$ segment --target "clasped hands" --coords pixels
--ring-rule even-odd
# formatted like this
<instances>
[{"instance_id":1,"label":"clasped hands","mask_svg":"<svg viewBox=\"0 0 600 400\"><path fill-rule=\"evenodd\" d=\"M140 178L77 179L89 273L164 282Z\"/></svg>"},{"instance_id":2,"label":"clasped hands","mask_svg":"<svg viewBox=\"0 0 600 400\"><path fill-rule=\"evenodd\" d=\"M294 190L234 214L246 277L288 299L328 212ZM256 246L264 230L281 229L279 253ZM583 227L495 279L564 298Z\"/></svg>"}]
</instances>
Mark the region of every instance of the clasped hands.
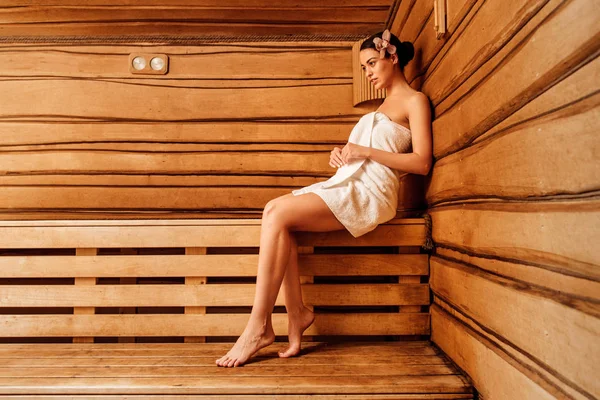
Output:
<instances>
[{"instance_id":1,"label":"clasped hands","mask_svg":"<svg viewBox=\"0 0 600 400\"><path fill-rule=\"evenodd\" d=\"M336 147L331 151L329 165L334 168L338 168L350 162L358 160L365 159L369 157L369 147L362 146L349 142L341 149L338 147Z\"/></svg>"}]
</instances>

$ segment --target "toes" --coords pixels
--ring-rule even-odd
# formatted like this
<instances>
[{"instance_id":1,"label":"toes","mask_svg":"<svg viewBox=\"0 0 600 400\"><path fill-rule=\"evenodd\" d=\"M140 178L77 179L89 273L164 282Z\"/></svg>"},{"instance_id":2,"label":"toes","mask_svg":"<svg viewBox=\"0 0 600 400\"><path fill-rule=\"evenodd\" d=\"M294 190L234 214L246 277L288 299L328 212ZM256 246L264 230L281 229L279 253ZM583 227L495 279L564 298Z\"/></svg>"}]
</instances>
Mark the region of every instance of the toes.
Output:
<instances>
[{"instance_id":1,"label":"toes","mask_svg":"<svg viewBox=\"0 0 600 400\"><path fill-rule=\"evenodd\" d=\"M227 362L229 359L229 357L228 356L224 356L218 360L216 361L217 365L222 366L224 366Z\"/></svg>"},{"instance_id":2,"label":"toes","mask_svg":"<svg viewBox=\"0 0 600 400\"><path fill-rule=\"evenodd\" d=\"M228 366L229 368L234 366L234 363L238 360L231 359L227 362L226 366L227 364L227 368Z\"/></svg>"},{"instance_id":3,"label":"toes","mask_svg":"<svg viewBox=\"0 0 600 400\"><path fill-rule=\"evenodd\" d=\"M300 349L299 348L290 346L283 352L279 352L279 356L282 358L285 358L292 357L298 354Z\"/></svg>"}]
</instances>

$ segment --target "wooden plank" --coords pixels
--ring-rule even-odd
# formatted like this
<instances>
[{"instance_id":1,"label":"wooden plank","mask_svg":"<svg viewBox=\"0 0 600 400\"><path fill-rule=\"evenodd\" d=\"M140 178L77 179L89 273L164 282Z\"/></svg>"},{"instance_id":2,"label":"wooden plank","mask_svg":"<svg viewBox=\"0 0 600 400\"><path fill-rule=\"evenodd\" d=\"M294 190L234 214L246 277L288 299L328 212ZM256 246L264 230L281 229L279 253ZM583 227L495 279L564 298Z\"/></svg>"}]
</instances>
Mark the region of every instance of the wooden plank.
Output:
<instances>
[{"instance_id":1,"label":"wooden plank","mask_svg":"<svg viewBox=\"0 0 600 400\"><path fill-rule=\"evenodd\" d=\"M293 9L314 8L345 7L354 7L358 8L375 7L385 7L389 6L389 0L329 0L326 6L321 0L228 0L227 7L237 8L250 7L259 9L272 7ZM223 7L223 2L216 0L195 0L191 5L189 0L145 0L144 6L163 7L182 7L193 8L216 7ZM81 6L80 0L4 0L3 5L9 6ZM110 5L121 6L130 6L140 7L138 0L113 0ZM106 6L106 2L102 0L86 0L86 6Z\"/></svg>"},{"instance_id":2,"label":"wooden plank","mask_svg":"<svg viewBox=\"0 0 600 400\"><path fill-rule=\"evenodd\" d=\"M430 394L424 393L422 394L369 394L369 399L376 400L445 400L468 399L474 399L473 394ZM318 395L320 394L310 394L306 395L278 395L278 399L311 400L361 400L365 398L363 394L356 395L350 394L339 395L333 394ZM197 395L157 395L145 394L144 399L175 400L180 400L197 399ZM98 400L117 399L124 400L131 399L132 395L85 395L85 398L91 400ZM19 399L30 400L43 400L54 399L57 397L50 395L46 396L42 395L19 395ZM263 400L265 395L236 395L236 400ZM202 395L203 400L222 400L222 395Z\"/></svg>"},{"instance_id":3,"label":"wooden plank","mask_svg":"<svg viewBox=\"0 0 600 400\"><path fill-rule=\"evenodd\" d=\"M67 256L8 256L0 257L0 278L69 277L183 277L213 277L256 276L256 266L258 262L258 255L251 254L227 255L211 254L204 256L162 255L140 255L135 257L115 256L103 256L82 258ZM428 275L428 254L313 254L315 255L299 255L299 267L302 274L314 276L354 276L369 275L373 276L396 275Z\"/></svg>"},{"instance_id":4,"label":"wooden plank","mask_svg":"<svg viewBox=\"0 0 600 400\"><path fill-rule=\"evenodd\" d=\"M200 344L174 343L140 343L132 344L110 343L102 343L79 345L55 343L48 347L44 347L37 344L0 344L0 359L53 359L60 358L66 360L78 359L127 357L131 359L136 359L150 361L157 358L174 357L178 360L190 357L210 357L214 362L214 356L220 355L231 348L231 343L204 343ZM413 341L384 342L378 341L357 342L353 341L343 342L320 342L306 343L306 354L302 354L301 359L308 359L315 363L330 363L338 360L345 365L359 357L382 357L396 355L401 359L411 363L424 359L431 361L433 356L440 360L440 354L428 341L420 340ZM257 352L256 357L262 359L270 358L278 352L274 349L284 349L288 343L276 342L272 345ZM283 362L293 363L300 360L295 358Z\"/></svg>"},{"instance_id":5,"label":"wooden plank","mask_svg":"<svg viewBox=\"0 0 600 400\"><path fill-rule=\"evenodd\" d=\"M20 121L16 122L1 122L0 127L0 144L5 145L14 145L64 143L133 142L158 143L225 143L229 142L240 143L345 143L357 118L353 115L349 121L332 117L319 118L319 121L294 119L265 121L251 120L237 122L222 118L200 122L149 122L131 123L116 121L110 121L106 123L67 122L58 121L53 123Z\"/></svg>"},{"instance_id":6,"label":"wooden plank","mask_svg":"<svg viewBox=\"0 0 600 400\"><path fill-rule=\"evenodd\" d=\"M428 95L433 104L437 105L496 53L511 40L549 0L508 0L503 2L498 1L486 2L477 9L477 13L473 15L467 26L461 34L460 38L452 43L452 49L445 53L445 57L427 70L422 88ZM436 33L427 31L429 37L433 37Z\"/></svg>"},{"instance_id":7,"label":"wooden plank","mask_svg":"<svg viewBox=\"0 0 600 400\"><path fill-rule=\"evenodd\" d=\"M113 367L144 367L161 365L197 367L210 367L214 369L215 359L229 350L232 344L228 343L220 352L212 355L178 357L172 356L150 357L129 356L128 355L105 357L100 353L96 355L75 355L68 358L61 356L47 356L48 350L38 344L38 351L44 353L41 358L22 358L17 349L13 349L14 358L1 358L4 365L0 366L0 371L18 367L27 367L32 368L45 367L64 368L62 367L96 366L101 365ZM278 344L268 347L270 356L254 356L253 358L260 361L260 366L270 367L289 366L302 367L309 370L312 366L326 365L353 366L356 370L358 366L393 364L408 366L446 366L451 365L450 361L445 361L438 356L415 356L395 354L391 348L385 355L370 356L366 355L323 356L305 357L306 353L289 360L283 360L279 357L273 357L275 348L286 349ZM303 349L311 343L303 342Z\"/></svg>"},{"instance_id":8,"label":"wooden plank","mask_svg":"<svg viewBox=\"0 0 600 400\"><path fill-rule=\"evenodd\" d=\"M600 127L600 94L596 94L561 110L506 130L483 141L447 156L436 163L427 194L427 203L433 205L447 201L479 197L496 197L510 200L531 198L533 196L568 195L592 192L600 189L600 183L596 177L600 177L600 164L593 161L600 150L600 143L596 137Z\"/></svg>"},{"instance_id":9,"label":"wooden plank","mask_svg":"<svg viewBox=\"0 0 600 400\"><path fill-rule=\"evenodd\" d=\"M532 201L528 202L468 204L457 206L433 208L429 213L432 217L433 239L439 245L464 252L471 255L496 259L504 261L516 260L542 268L546 268L566 275L579 277L596 281L600 280L597 264L600 258L596 232L600 222L600 202L593 198L589 200L565 201Z\"/></svg>"},{"instance_id":10,"label":"wooden plank","mask_svg":"<svg viewBox=\"0 0 600 400\"><path fill-rule=\"evenodd\" d=\"M125 151L121 152L94 150L49 150L45 151L17 151L3 152L0 156L0 163L5 166L6 174L24 173L28 174L81 173L102 174L115 173L138 174L263 174L271 174L288 175L292 174L330 176L335 173L329 165L325 151L305 152L241 152L237 151L176 153L164 152L145 152Z\"/></svg>"},{"instance_id":11,"label":"wooden plank","mask_svg":"<svg viewBox=\"0 0 600 400\"><path fill-rule=\"evenodd\" d=\"M137 378L154 377L158 379L172 377L197 377L202 378L216 376L214 361L212 366L188 366L154 365L150 368L146 366L119 366L111 365L109 369L105 365L53 368L55 367L22 367L0 368L0 378L14 378L14 379L35 377L54 378L64 378L74 376L81 378ZM275 376L303 376L307 377L322 376L402 376L453 375L457 372L454 367L443 365L402 365L394 363L390 364L374 364L363 370L359 369L354 365L344 366L332 364L328 365L298 366L281 365L271 366L261 365L253 368L229 369L224 372L219 372L219 376L229 377L233 379L250 376L265 379Z\"/></svg>"},{"instance_id":12,"label":"wooden plank","mask_svg":"<svg viewBox=\"0 0 600 400\"><path fill-rule=\"evenodd\" d=\"M275 380L258 380L254 377L240 377L236 379L214 376L210 377L126 378L119 379L87 378L4 378L0 379L0 394L32 394L55 394L60 387L60 394L77 394L96 393L100 390L106 394L142 394L155 393L159 390L164 394L213 394L217 392L221 394L254 394L259 393L272 395L279 394L324 393L332 394L349 393L439 393L468 393L472 391L470 385L459 375L431 375L427 376L394 376L380 377L376 376L302 377L279 377Z\"/></svg>"},{"instance_id":13,"label":"wooden plank","mask_svg":"<svg viewBox=\"0 0 600 400\"><path fill-rule=\"evenodd\" d=\"M3 195L0 199L0 210L37 211L89 211L185 211L189 210L208 211L259 211L263 209L269 200L290 193L293 188L263 187L201 187L197 188L159 187L80 187L57 186L53 187L37 186L25 187L3 187Z\"/></svg>"},{"instance_id":14,"label":"wooden plank","mask_svg":"<svg viewBox=\"0 0 600 400\"><path fill-rule=\"evenodd\" d=\"M431 307L432 319L432 340L472 378L479 395L487 399L497 399L526 398L544 400L556 399L557 397L543 389L538 383L520 371L503 355L489 343L481 340L478 336L450 317L436 305ZM570 397L579 400L584 400L583 396ZM497 371L492 375L488 374L490 370Z\"/></svg>"},{"instance_id":15,"label":"wooden plank","mask_svg":"<svg viewBox=\"0 0 600 400\"><path fill-rule=\"evenodd\" d=\"M219 144L159 143L96 143L92 145L85 143L69 143L63 144L23 145L0 146L0 151L12 152L21 154L30 152L32 153L50 151L94 151L120 153L120 152L143 153L164 153L168 154L193 153L205 153L212 152L216 153L239 152L249 153L262 152L279 152L284 153L289 151L306 153L331 151L332 145L327 144Z\"/></svg>"},{"instance_id":16,"label":"wooden plank","mask_svg":"<svg viewBox=\"0 0 600 400\"><path fill-rule=\"evenodd\" d=\"M407 41L414 42L421 32L427 28L425 24L433 10L433 1L414 1L414 3L410 9L410 15L402 26L398 36L403 41ZM430 25L428 29L432 29Z\"/></svg>"},{"instance_id":17,"label":"wooden plank","mask_svg":"<svg viewBox=\"0 0 600 400\"><path fill-rule=\"evenodd\" d=\"M261 226L261 218L249 219L235 219L225 220L218 218L207 218L198 220L186 219L167 220L155 219L127 220L84 220L74 221L70 220L16 221L0 221L0 226L7 227L63 227L67 226L78 227L101 226L106 227L112 227L141 226L149 227L188 226L234 226L240 225ZM424 218L417 217L411 218L394 218L382 225L424 225Z\"/></svg>"},{"instance_id":18,"label":"wooden plank","mask_svg":"<svg viewBox=\"0 0 600 400\"><path fill-rule=\"evenodd\" d=\"M203 89L131 85L107 81L46 79L37 80L0 81L0 90L11 94L10 102L6 97L0 98L1 119L12 117L47 120L54 117L81 120L96 119L102 121L130 122L187 121L210 120L214 118L214 110L219 110L220 119L237 120L271 118L313 118L317 116L362 116L364 109L352 107L352 92L351 83L344 85L277 88L271 87L242 89L234 88ZM43 99L47 93L53 93L53 101L41 101L31 102L30 98ZM89 101L89 93L95 93L94 102ZM152 107L146 102L138 99L152 99Z\"/></svg>"},{"instance_id":19,"label":"wooden plank","mask_svg":"<svg viewBox=\"0 0 600 400\"><path fill-rule=\"evenodd\" d=\"M65 226L31 226L27 227L7 221L2 222L0 226L0 248L32 248L125 247L206 247L259 246L260 226L254 219L251 225L214 225L197 225L187 224L175 225L158 224L153 227L148 224L134 225L121 221L121 226L109 226L94 222L87 221L87 225L77 226L70 222ZM425 238L425 225L408 224L404 225L400 224L382 224L375 230L357 238L352 237L347 231L340 231L321 233L298 233L298 245L327 246L382 246L423 245Z\"/></svg>"},{"instance_id":20,"label":"wooden plank","mask_svg":"<svg viewBox=\"0 0 600 400\"><path fill-rule=\"evenodd\" d=\"M199 281L188 285L190 277L186 277L186 284L157 285L153 284L135 285L110 285L106 284L82 288L70 285L0 285L0 307L169 307L186 306L186 314L206 314L205 306L252 306L255 293L255 284L205 284L205 278L193 278ZM310 305L333 306L368 305L425 305L429 303L429 284L411 283L397 284L320 284L304 283L302 287L304 302ZM284 295L280 293L275 304L284 305Z\"/></svg>"},{"instance_id":21,"label":"wooden plank","mask_svg":"<svg viewBox=\"0 0 600 400\"><path fill-rule=\"evenodd\" d=\"M439 159L464 147L497 123L527 103L560 80L572 69L594 57L600 44L600 37L596 22L594 4L584 0L574 0L564 4L537 28L509 59L475 90L463 97L459 106L454 107L438 117L432 124L437 138L434 144L434 156ZM535 60L539 68L531 68L531 60ZM512 85L506 85L506 81L511 81ZM514 71L519 71L519 75L514 75Z\"/></svg>"},{"instance_id":22,"label":"wooden plank","mask_svg":"<svg viewBox=\"0 0 600 400\"><path fill-rule=\"evenodd\" d=\"M289 7L258 7L246 6L243 12L236 8L219 6L207 7L164 7L159 6L149 7L138 7L115 5L99 5L90 7L86 4L75 6L47 7L14 7L2 9L3 24L7 25L20 24L85 24L90 25L100 22L107 24L107 30L111 30L110 26L117 26L137 21L142 25L151 21L166 25L178 21L183 21L196 24L213 24L217 22L230 25L253 22L254 23L296 24L300 21L315 23L347 22L378 23L386 17L387 8L367 8L359 9L348 7L299 8L290 13Z\"/></svg>"},{"instance_id":23,"label":"wooden plank","mask_svg":"<svg viewBox=\"0 0 600 400\"><path fill-rule=\"evenodd\" d=\"M186 274L185 279L185 284L189 286L200 285L205 285L207 282L207 276L190 276ZM199 314L203 315L206 314L206 306L187 306L183 309L185 314ZM189 247L185 249L186 255L207 255L207 247ZM206 337L200 336L190 336L184 338L184 342L189 343L202 343L206 342ZM223 293L222 291L221 297Z\"/></svg>"},{"instance_id":24,"label":"wooden plank","mask_svg":"<svg viewBox=\"0 0 600 400\"><path fill-rule=\"evenodd\" d=\"M3 337L11 337L112 336L236 336L243 330L248 318L248 314L216 314L198 315L170 314L102 315L0 315L0 323ZM316 314L315 322L304 334L309 335L429 335L429 314L421 313L400 314L396 313L361 313L349 314ZM273 314L273 324L276 335L287 335L287 316L280 314ZM228 324L222 324L225 319Z\"/></svg>"},{"instance_id":25,"label":"wooden plank","mask_svg":"<svg viewBox=\"0 0 600 400\"><path fill-rule=\"evenodd\" d=\"M404 70L405 76L414 88L419 89L422 87L423 74L427 74L433 70L437 62L444 57L445 53L451 49L454 41L459 39L463 31L477 11L480 6L484 4L475 0L446 0L446 32L443 37L438 39L436 33L433 28L435 21L433 12L428 18L422 31L413 40L413 45L419 52L419 59L409 63ZM428 91L423 92L429 95Z\"/></svg>"},{"instance_id":26,"label":"wooden plank","mask_svg":"<svg viewBox=\"0 0 600 400\"><path fill-rule=\"evenodd\" d=\"M600 89L599 85L596 83L600 81L600 56L595 58L572 73L505 119L497 124L485 133L477 138L473 143L477 143L506 130L511 129L520 124L526 123L531 120L542 117L550 113L554 113L597 94Z\"/></svg>"},{"instance_id":27,"label":"wooden plank","mask_svg":"<svg viewBox=\"0 0 600 400\"><path fill-rule=\"evenodd\" d=\"M69 186L167 186L187 187L212 186L220 185L225 187L238 186L259 187L263 186L272 187L278 186L289 187L301 187L310 185L325 180L321 177L295 176L233 175L123 175L87 175L54 174L50 175L22 175L0 176L0 186L56 186L60 185Z\"/></svg>"},{"instance_id":28,"label":"wooden plank","mask_svg":"<svg viewBox=\"0 0 600 400\"><path fill-rule=\"evenodd\" d=\"M95 277L79 277L74 279L75 288L79 289L80 286L85 286L87 291L91 288L95 287L97 282ZM95 315L95 308L92 306L85 306L81 307L75 306L73 308L73 315ZM83 257L96 256L97 254L97 248L76 248L76 256L85 256ZM93 343L93 338L81 337L73 337L73 343Z\"/></svg>"},{"instance_id":29,"label":"wooden plank","mask_svg":"<svg viewBox=\"0 0 600 400\"><path fill-rule=\"evenodd\" d=\"M600 333L600 321L598 312L593 316L574 309L555 300L552 295L533 288L524 288L521 282L513 281L486 273L471 267L436 257L431 258L431 288L435 295L444 299L470 318L478 322L497 338L511 345L534 360L543 360L542 368L563 380L566 385L597 397L600 392L600 382L585 372L593 369L600 359L600 350L595 344ZM508 304L519 305L515 308L505 307Z\"/></svg>"},{"instance_id":30,"label":"wooden plank","mask_svg":"<svg viewBox=\"0 0 600 400\"><path fill-rule=\"evenodd\" d=\"M231 5L215 4L206 5L160 4L148 7L129 4L96 4L92 6L88 4L53 5L8 7L2 10L3 17L0 31L4 36L25 35L129 35L135 34L178 35L184 33L189 35L208 34L216 35L317 34L363 34L383 26L388 12L390 1L370 7L364 1L359 7L352 7L345 3L335 5L319 3L305 4L293 8L282 2L271 4L263 2L256 4Z\"/></svg>"},{"instance_id":31,"label":"wooden plank","mask_svg":"<svg viewBox=\"0 0 600 400\"><path fill-rule=\"evenodd\" d=\"M521 281L525 284L546 289L556 293L556 300L561 299L578 308L585 309L591 299L600 301L600 282L583 277L562 274L560 270L556 271L551 269L541 268L525 261L515 260L503 260L467 254L447 248L438 247L435 254L444 258L476 266L484 271L509 279Z\"/></svg>"}]
</instances>

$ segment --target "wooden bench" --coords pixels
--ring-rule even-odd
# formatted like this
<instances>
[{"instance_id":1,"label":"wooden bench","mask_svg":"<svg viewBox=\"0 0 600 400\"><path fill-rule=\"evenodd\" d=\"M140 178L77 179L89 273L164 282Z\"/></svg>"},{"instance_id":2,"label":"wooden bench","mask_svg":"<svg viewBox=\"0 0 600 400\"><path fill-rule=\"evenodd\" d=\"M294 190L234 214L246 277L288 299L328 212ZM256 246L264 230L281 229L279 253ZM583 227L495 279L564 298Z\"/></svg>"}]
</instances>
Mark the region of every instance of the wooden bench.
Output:
<instances>
[{"instance_id":1,"label":"wooden bench","mask_svg":"<svg viewBox=\"0 0 600 400\"><path fill-rule=\"evenodd\" d=\"M236 220L2 221L0 229L0 394L30 397L37 395L64 395L106 399L137 395L162 399L169 395L202 395L206 398L257 398L273 397L350 398L423 399L473 399L472 386L447 357L427 339L430 332L428 269L428 255L419 250L427 236L423 218L394 219L357 240L344 231L325 233L298 233L299 261L305 302L316 311L315 323L306 332L303 357L279 360L276 353L286 345L287 323L281 292L272 319L278 342L258 353L245 367L232 369L217 368L213 361L227 351L245 326L253 299L261 220L253 219Z\"/></svg>"}]
</instances>

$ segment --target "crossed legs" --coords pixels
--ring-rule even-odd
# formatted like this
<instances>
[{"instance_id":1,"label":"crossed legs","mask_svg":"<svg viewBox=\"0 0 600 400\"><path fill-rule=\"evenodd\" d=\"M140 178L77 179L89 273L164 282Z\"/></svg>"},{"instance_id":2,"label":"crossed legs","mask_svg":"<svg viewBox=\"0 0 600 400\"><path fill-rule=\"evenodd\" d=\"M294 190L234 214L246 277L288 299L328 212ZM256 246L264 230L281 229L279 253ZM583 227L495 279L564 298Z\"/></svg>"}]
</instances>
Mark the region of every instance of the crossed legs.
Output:
<instances>
[{"instance_id":1,"label":"crossed legs","mask_svg":"<svg viewBox=\"0 0 600 400\"><path fill-rule=\"evenodd\" d=\"M286 310L288 310L290 346L285 352L280 353L281 357L293 356L299 352L302 333L312 322L313 318L312 312L305 307L302 300L297 262L297 246L293 231L309 231L320 232L344 229L343 225L338 221L323 200L312 192L298 196L288 194L270 201L265 207L262 218L256 292L251 314L246 328L233 347L227 354L216 361L217 365L224 367L235 367L243 364L256 352L274 341L275 337L272 325L271 316L280 287L284 284Z\"/></svg>"}]
</instances>

